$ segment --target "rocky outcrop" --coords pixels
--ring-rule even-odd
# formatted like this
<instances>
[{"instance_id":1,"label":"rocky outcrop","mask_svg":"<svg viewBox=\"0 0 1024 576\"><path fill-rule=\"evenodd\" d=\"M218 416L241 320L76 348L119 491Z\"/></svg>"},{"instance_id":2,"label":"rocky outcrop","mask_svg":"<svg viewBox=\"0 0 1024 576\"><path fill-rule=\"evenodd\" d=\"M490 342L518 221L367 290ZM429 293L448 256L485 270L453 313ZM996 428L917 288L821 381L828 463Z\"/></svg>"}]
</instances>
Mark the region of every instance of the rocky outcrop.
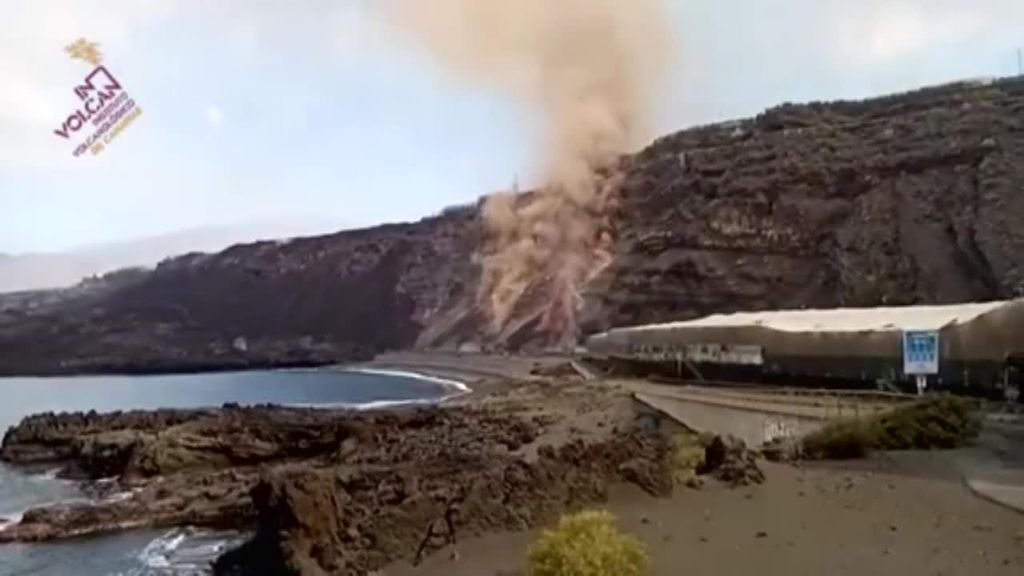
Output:
<instances>
[{"instance_id":1,"label":"rocky outcrop","mask_svg":"<svg viewBox=\"0 0 1024 576\"><path fill-rule=\"evenodd\" d=\"M259 477L256 469L237 469L194 471L145 480L123 478L98 486L94 501L66 503L34 508L25 512L17 524L0 530L0 543L15 541L36 542L87 536L129 529L151 527L195 526L242 531L249 526L253 513L248 493Z\"/></svg>"},{"instance_id":2,"label":"rocky outcrop","mask_svg":"<svg viewBox=\"0 0 1024 576\"><path fill-rule=\"evenodd\" d=\"M603 504L615 485L631 484L656 497L669 497L680 480L679 445L697 445L688 432L633 400L629 393L607 385L582 383L578 380L537 380L461 404L383 412L325 411L268 407L97 414L37 415L6 433L0 455L9 465L60 465L62 475L87 481L95 498L28 510L17 524L0 527L0 542L53 540L132 528L190 526L245 531L253 537L216 561L216 573L235 576L274 575L372 574L397 560L416 562L441 551L456 552L460 542L472 537L549 525L567 511ZM710 439L698 471L734 486L763 481L760 469L741 441Z\"/></svg>"},{"instance_id":3,"label":"rocky outcrop","mask_svg":"<svg viewBox=\"0 0 1024 576\"><path fill-rule=\"evenodd\" d=\"M473 404L381 412L324 411L267 407L98 414L41 415L28 418L5 435L0 455L9 465L60 465L60 475L95 485L97 498L28 510L19 523L0 529L0 542L49 540L138 527L192 526L257 531L252 541L221 559L219 571L225 574L274 574L367 573L397 559L415 560L468 536L533 527L557 518L565 509L601 502L615 482L632 482L653 495L665 496L673 490L671 434L646 418L627 393L599 386L538 381Z\"/></svg>"},{"instance_id":4,"label":"rocky outcrop","mask_svg":"<svg viewBox=\"0 0 1024 576\"><path fill-rule=\"evenodd\" d=\"M665 443L656 433L633 430L598 443L574 442L558 448L542 447L536 459L524 459L511 455L480 453L449 453L428 461L416 460L390 470L306 470L267 477L253 490L253 504L257 511L257 533L251 541L221 558L215 570L219 574L368 574L400 558L415 562L440 549L456 546L460 539L499 531L527 529L555 521L563 511L605 501L612 483L634 478L625 462L643 462L647 470L645 487L662 495L671 492L671 472L664 463Z\"/></svg>"},{"instance_id":5,"label":"rocky outcrop","mask_svg":"<svg viewBox=\"0 0 1024 576\"><path fill-rule=\"evenodd\" d=\"M159 410L103 414L97 412L65 414L44 413L27 417L18 426L7 429L0 447L0 460L21 465L46 464L73 462L84 477L95 479L121 474L125 471L132 451L146 440L156 438L158 432L196 419L203 413L197 411Z\"/></svg>"},{"instance_id":6,"label":"rocky outcrop","mask_svg":"<svg viewBox=\"0 0 1024 576\"><path fill-rule=\"evenodd\" d=\"M762 483L766 480L764 474L757 463L757 455L752 451L748 449L742 440L729 436L715 436L705 449L703 462L697 467L696 472L700 475L709 475L732 486L743 486Z\"/></svg>"},{"instance_id":7,"label":"rocky outcrop","mask_svg":"<svg viewBox=\"0 0 1024 576\"><path fill-rule=\"evenodd\" d=\"M1003 298L1024 294L1024 229L1017 220L1024 207L1024 79L958 84L859 102L781 106L749 120L692 129L662 138L620 164L625 176L619 209L611 218L617 237L613 264L586 288L582 315L584 331L737 310L951 302ZM0 373L198 369L317 363L343 360L391 347L453 347L481 340L483 322L473 306L480 268L473 261L481 235L476 207L461 207L421 221L312 238L237 246L215 255L188 255L165 262L155 270L60 294L0 298ZM526 324L511 344L530 345L532 326Z\"/></svg>"}]
</instances>

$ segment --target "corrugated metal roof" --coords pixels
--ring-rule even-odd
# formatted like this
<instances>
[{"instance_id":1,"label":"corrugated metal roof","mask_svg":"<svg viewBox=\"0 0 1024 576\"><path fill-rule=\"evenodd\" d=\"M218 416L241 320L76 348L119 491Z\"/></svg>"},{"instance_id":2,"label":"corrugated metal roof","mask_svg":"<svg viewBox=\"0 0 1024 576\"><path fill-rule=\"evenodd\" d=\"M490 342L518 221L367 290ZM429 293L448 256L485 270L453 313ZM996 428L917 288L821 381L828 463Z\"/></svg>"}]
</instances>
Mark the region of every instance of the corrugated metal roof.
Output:
<instances>
[{"instance_id":1,"label":"corrugated metal roof","mask_svg":"<svg viewBox=\"0 0 1024 576\"><path fill-rule=\"evenodd\" d=\"M1008 304L1005 300L986 303L974 303L940 306L915 306L901 307L818 309L724 314L718 314L695 320L633 327L613 330L622 332L697 328L724 328L757 327L788 332L856 332L922 330L937 330L946 326L965 323Z\"/></svg>"}]
</instances>

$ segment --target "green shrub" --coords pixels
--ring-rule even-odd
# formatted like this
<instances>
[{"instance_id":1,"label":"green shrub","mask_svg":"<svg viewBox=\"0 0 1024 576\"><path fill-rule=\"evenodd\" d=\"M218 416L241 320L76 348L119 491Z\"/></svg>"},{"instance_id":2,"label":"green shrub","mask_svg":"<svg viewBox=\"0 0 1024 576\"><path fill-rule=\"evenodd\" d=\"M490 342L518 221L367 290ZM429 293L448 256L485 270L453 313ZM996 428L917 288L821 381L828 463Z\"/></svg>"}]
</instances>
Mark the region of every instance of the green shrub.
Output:
<instances>
[{"instance_id":1,"label":"green shrub","mask_svg":"<svg viewBox=\"0 0 1024 576\"><path fill-rule=\"evenodd\" d=\"M854 459L866 457L876 444L868 424L863 421L839 421L828 425L819 431L809 435L803 440L802 456L811 459Z\"/></svg>"},{"instance_id":2,"label":"green shrub","mask_svg":"<svg viewBox=\"0 0 1024 576\"><path fill-rule=\"evenodd\" d=\"M970 400L949 396L943 396L920 401L862 420L843 420L832 423L803 439L802 452L803 457L813 459L848 459L865 457L871 450L950 449L966 445L980 433L980 421L976 414L974 405Z\"/></svg>"},{"instance_id":3,"label":"green shrub","mask_svg":"<svg viewBox=\"0 0 1024 576\"><path fill-rule=\"evenodd\" d=\"M874 424L877 448L885 450L926 449L951 449L965 445L975 438L980 431L980 421L976 414L974 402L966 399L949 396L921 401L879 416Z\"/></svg>"},{"instance_id":4,"label":"green shrub","mask_svg":"<svg viewBox=\"0 0 1024 576\"><path fill-rule=\"evenodd\" d=\"M642 544L632 536L622 534L615 528L613 516L609 512L589 511L563 517L555 530L545 530L530 551L528 561L528 576L645 576L649 569L649 562Z\"/></svg>"}]
</instances>

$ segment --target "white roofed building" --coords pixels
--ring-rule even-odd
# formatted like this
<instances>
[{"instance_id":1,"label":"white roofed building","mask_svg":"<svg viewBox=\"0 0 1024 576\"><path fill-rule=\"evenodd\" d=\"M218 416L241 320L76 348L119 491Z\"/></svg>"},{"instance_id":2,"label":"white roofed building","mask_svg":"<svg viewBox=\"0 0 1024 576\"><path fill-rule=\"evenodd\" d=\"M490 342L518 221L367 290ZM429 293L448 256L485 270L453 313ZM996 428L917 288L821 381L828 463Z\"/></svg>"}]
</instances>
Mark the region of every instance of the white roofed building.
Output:
<instances>
[{"instance_id":1,"label":"white roofed building","mask_svg":"<svg viewBox=\"0 0 1024 576\"><path fill-rule=\"evenodd\" d=\"M881 380L906 381L912 376L905 360L905 334L930 336L935 344L935 372L929 375L934 383L948 387L1005 384L1015 375L1012 365L1024 358L1024 300L949 305L750 312L719 314L693 320L614 329L591 337L586 344L591 355L650 363L694 363L728 373L730 366L766 379L786 377L820 379L825 386L831 378L846 385L856 382L868 384Z\"/></svg>"}]
</instances>

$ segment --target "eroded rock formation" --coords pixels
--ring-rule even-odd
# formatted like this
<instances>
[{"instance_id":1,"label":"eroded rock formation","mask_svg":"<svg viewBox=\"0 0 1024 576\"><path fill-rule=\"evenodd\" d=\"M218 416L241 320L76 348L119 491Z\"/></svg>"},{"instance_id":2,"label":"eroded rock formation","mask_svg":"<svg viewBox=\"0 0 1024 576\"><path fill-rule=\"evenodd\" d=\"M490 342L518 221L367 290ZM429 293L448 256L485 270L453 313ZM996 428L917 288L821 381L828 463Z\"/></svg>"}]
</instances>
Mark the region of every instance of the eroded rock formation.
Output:
<instances>
[{"instance_id":1,"label":"eroded rock formation","mask_svg":"<svg viewBox=\"0 0 1024 576\"><path fill-rule=\"evenodd\" d=\"M671 495L674 479L671 448L679 428L654 418L626 393L601 386L540 382L515 387L488 400L465 405L378 412L323 411L267 407L99 414L43 414L28 418L5 434L0 456L8 464L60 466L60 476L96 483L97 499L29 509L19 523L0 530L0 542L49 540L145 526L193 526L257 531L252 541L221 559L217 568L223 574L366 574L398 559L415 560L473 535L533 527L552 521L568 509L603 502L612 484L630 482L657 496Z\"/></svg>"}]
</instances>

